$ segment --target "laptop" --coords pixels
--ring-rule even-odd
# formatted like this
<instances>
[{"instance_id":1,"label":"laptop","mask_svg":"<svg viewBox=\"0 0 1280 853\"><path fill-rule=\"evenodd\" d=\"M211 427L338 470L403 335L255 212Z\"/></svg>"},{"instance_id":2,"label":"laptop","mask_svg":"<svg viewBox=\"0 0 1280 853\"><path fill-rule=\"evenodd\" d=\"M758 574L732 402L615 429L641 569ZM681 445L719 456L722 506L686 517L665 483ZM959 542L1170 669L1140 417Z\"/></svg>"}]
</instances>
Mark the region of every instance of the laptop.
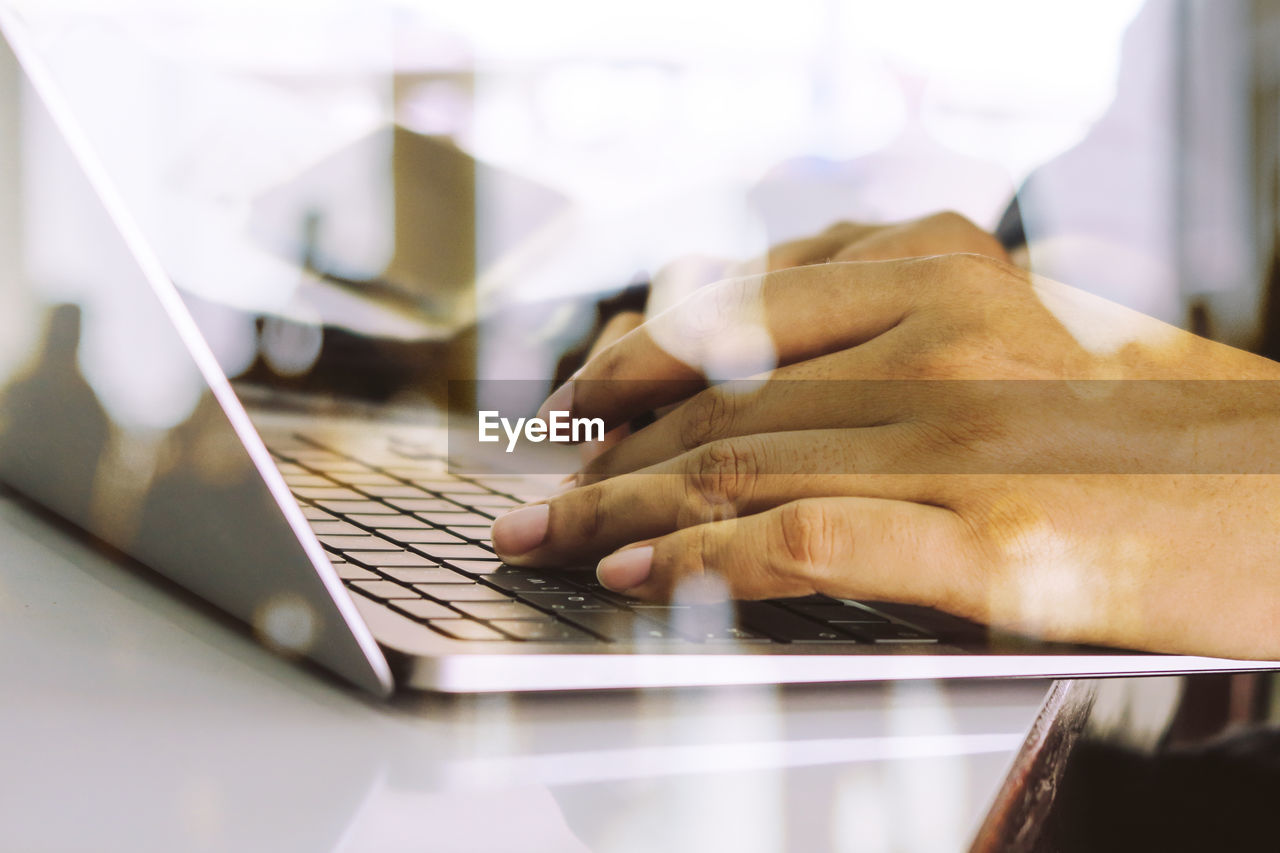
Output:
<instances>
[{"instance_id":1,"label":"laptop","mask_svg":"<svg viewBox=\"0 0 1280 853\"><path fill-rule=\"evenodd\" d=\"M398 689L462 692L570 690L1009 676L1069 676L1268 668L1274 663L1227 661L1042 644L994 635L985 628L924 608L821 597L759 602L645 604L604 590L589 569L538 572L504 565L491 550L490 525L497 515L554 487L539 477L453 473L448 465L446 423L440 412L367 406L358 412L311 406L306 398L232 387L227 352L214 352L16 21L0 10L5 45L0 50L0 482L244 622L263 643L282 654L311 661L382 697Z\"/></svg>"}]
</instances>

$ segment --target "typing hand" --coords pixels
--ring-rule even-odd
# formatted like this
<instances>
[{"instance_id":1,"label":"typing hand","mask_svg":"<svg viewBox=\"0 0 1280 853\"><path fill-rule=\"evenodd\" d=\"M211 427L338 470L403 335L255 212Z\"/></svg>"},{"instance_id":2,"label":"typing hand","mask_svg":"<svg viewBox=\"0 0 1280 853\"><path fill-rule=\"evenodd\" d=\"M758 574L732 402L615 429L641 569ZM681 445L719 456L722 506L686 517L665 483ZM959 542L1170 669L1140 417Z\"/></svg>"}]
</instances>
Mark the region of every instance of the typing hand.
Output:
<instances>
[{"instance_id":1,"label":"typing hand","mask_svg":"<svg viewBox=\"0 0 1280 853\"><path fill-rule=\"evenodd\" d=\"M691 258L671 264L655 276L650 308L671 300L674 293L688 293L690 283L703 281L711 269L740 276L755 272L774 272L788 268L837 261L868 261L969 252L1001 260L1009 260L999 241L958 213L941 212L910 221L886 224L846 222L836 223L817 235L780 244L771 248L764 256L734 265L705 258ZM588 350L588 361L644 321L644 315L634 311L625 311L614 316L605 325ZM624 422L612 428L603 441L582 445L581 456L585 464L632 433L630 426Z\"/></svg>"},{"instance_id":2,"label":"typing hand","mask_svg":"<svg viewBox=\"0 0 1280 853\"><path fill-rule=\"evenodd\" d=\"M983 256L956 255L889 262L820 264L716 284L637 328L596 354L555 405L618 426L638 413L679 402L675 410L588 463L571 490L500 519L493 532L498 552L514 564L551 566L597 559L603 584L641 598L665 598L687 576L716 571L739 599L824 594L925 604L1038 637L1176 652L1280 658L1280 569L1280 396L1280 365L1203 339ZM714 378L758 377L698 390Z\"/></svg>"},{"instance_id":3,"label":"typing hand","mask_svg":"<svg viewBox=\"0 0 1280 853\"><path fill-rule=\"evenodd\" d=\"M770 249L765 257L744 265L739 271L743 273L770 271L829 262L886 260L963 253L979 254L998 260L1008 261L1005 250L996 238L955 212L941 212L910 221L888 224L841 222L833 225L818 235L781 244Z\"/></svg>"}]
</instances>

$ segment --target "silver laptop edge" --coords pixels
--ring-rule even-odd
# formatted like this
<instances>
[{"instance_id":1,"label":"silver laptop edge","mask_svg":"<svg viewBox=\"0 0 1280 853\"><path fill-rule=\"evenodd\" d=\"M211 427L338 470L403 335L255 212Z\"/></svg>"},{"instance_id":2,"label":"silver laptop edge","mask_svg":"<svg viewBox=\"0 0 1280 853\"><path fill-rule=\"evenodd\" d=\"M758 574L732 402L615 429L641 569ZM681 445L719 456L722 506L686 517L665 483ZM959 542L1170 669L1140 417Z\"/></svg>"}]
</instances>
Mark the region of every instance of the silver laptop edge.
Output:
<instances>
[{"instance_id":1,"label":"silver laptop edge","mask_svg":"<svg viewBox=\"0 0 1280 853\"><path fill-rule=\"evenodd\" d=\"M303 640L311 641L305 653L366 690L386 696L394 689L388 663L328 560L191 315L138 226L127 211L121 197L43 65L26 44L22 28L10 12L0 6L0 29L12 55L0 57L6 67L4 84L15 94L25 80L54 125L152 293L156 298L226 420L212 427L231 430L269 496L269 505L259 496L241 510L255 514L254 524L264 523L276 529L270 540L292 539L299 563L302 557L328 596L307 594L302 619L314 619L331 627L322 633L319 625L303 625ZM182 555L165 555L166 547L139 549L137 542L117 542L89 518L70 519L127 552L160 550L146 563L183 584ZM269 596L234 596L213 601L248 622L272 619ZM24 482L20 472L15 478L0 450L0 476L31 496L65 515L57 500L39 483ZM21 118L13 114L13 139L19 139ZM270 562L257 543L249 541L245 546ZM287 609L278 618L297 621L298 617ZM265 622L260 633L274 627ZM294 605L285 599L284 608Z\"/></svg>"},{"instance_id":2,"label":"silver laptop edge","mask_svg":"<svg viewBox=\"0 0 1280 853\"><path fill-rule=\"evenodd\" d=\"M698 646L675 653L649 653L644 646L582 655L562 646L509 642L478 644L447 640L386 608L347 593L271 458L262 439L192 317L42 65L23 43L22 27L0 7L0 28L14 56L0 54L0 81L6 99L25 76L133 264L139 292L115 296L139 296L144 289L158 304L176 345L197 368L204 394L217 404L191 416L201 429L223 435L229 455L239 455L251 475L232 487L207 482L181 469L149 484L151 491L167 496L170 506L144 507L137 524L126 533L93 512L75 508L43 474L51 461L13 452L13 437L0 431L0 479L251 625L262 640L279 650L308 657L368 691L385 696L393 690L393 679L385 648L396 666L400 685L453 692L586 689L1014 676L1041 677L1273 669L1276 663L1132 654L1017 654L913 653L811 654L773 647L762 653L730 647L713 654ZM196 553L169 526L206 521L238 536L211 537L211 553ZM0 421L11 390L26 377L20 370L9 376L0 371ZM86 469L98 490L108 489L100 466ZM179 446L191 420L169 430ZM0 127L17 142L20 134L15 108L12 128Z\"/></svg>"}]
</instances>

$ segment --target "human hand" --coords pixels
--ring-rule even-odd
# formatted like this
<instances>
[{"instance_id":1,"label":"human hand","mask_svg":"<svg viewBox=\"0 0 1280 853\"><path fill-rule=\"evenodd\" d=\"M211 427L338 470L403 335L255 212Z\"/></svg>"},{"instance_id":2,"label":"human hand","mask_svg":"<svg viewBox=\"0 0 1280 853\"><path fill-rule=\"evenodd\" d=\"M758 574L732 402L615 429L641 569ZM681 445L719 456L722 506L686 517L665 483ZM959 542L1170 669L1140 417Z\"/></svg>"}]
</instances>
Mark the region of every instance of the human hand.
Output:
<instances>
[{"instance_id":1,"label":"human hand","mask_svg":"<svg viewBox=\"0 0 1280 853\"><path fill-rule=\"evenodd\" d=\"M895 223L863 223L846 221L833 224L820 234L779 244L769 249L764 256L727 267L732 275L741 276L755 272L772 272L793 267L836 261L867 261L968 252L1007 261L1008 257L997 239L957 212L940 212L913 220ZM588 361L645 320L642 314L626 310L612 317L592 343L587 356ZM674 286L667 280L674 278L687 285L687 263L677 262L660 271L654 278L652 299L658 303L670 298L670 290L685 290L685 286ZM612 428L602 441L583 445L579 451L585 464L632 433L629 424L623 423ZM706 275L707 268L714 268L723 273L727 265L711 263L707 258L688 259L697 270L694 276Z\"/></svg>"},{"instance_id":2,"label":"human hand","mask_svg":"<svg viewBox=\"0 0 1280 853\"><path fill-rule=\"evenodd\" d=\"M1166 651L1280 657L1280 572L1272 568L1280 541L1280 444L1279 365L1197 337L990 259L967 255L878 263L826 264L718 284L638 328L599 353L552 406L617 425L644 411L685 399L674 411L589 463L572 490L507 516L494 526L498 552L513 564L558 565L598 558L601 582L640 598L666 598L684 577L716 571L739 599L825 594L920 603L1044 638ZM707 377L764 376L763 382L701 388Z\"/></svg>"},{"instance_id":3,"label":"human hand","mask_svg":"<svg viewBox=\"0 0 1280 853\"><path fill-rule=\"evenodd\" d=\"M981 255L1003 261L1010 259L998 239L958 213L946 211L903 222L884 224L845 221L834 224L818 235L786 242L773 247L764 256L734 271L740 274L776 271L798 266L847 261L873 261L965 253Z\"/></svg>"},{"instance_id":4,"label":"human hand","mask_svg":"<svg viewBox=\"0 0 1280 853\"><path fill-rule=\"evenodd\" d=\"M588 350L587 357L588 362L603 350L640 325L644 322L644 315L637 311L622 311L608 320ZM585 465L605 451L619 443L631 433L630 425L624 423L616 426L603 436L602 440L581 445L579 449L580 458Z\"/></svg>"}]
</instances>

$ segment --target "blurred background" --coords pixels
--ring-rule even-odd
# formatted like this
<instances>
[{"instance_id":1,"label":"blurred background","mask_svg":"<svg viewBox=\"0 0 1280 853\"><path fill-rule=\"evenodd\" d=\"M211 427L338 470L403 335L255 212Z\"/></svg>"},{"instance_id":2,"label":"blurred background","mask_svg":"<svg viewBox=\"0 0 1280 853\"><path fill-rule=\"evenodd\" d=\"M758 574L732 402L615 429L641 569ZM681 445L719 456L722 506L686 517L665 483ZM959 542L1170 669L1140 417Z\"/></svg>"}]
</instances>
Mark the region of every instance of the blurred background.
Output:
<instances>
[{"instance_id":1,"label":"blurred background","mask_svg":"<svg viewBox=\"0 0 1280 853\"><path fill-rule=\"evenodd\" d=\"M1280 4L1271 0L1100 0L1030 4L1009 0L794 0L745 4L706 0L651 0L642 4L417 0L9 0L27 21L86 130L231 374L301 382L319 365L349 369L401 361L395 382L349 381L334 387L377 386L383 396L410 393L424 372L492 378L548 378L559 354L591 327L593 299L636 281L674 279L662 292L680 294L774 244L846 219L893 221L951 208L985 227L1025 235L1033 270L1234 344L1260 347L1277 199L1277 38ZM68 264L75 252L52 244L46 255Z\"/></svg>"},{"instance_id":2,"label":"blurred background","mask_svg":"<svg viewBox=\"0 0 1280 853\"><path fill-rule=\"evenodd\" d=\"M413 403L431 399L431 384L452 376L548 380L559 356L591 328L596 300L635 282L656 281L669 296L713 280L728 264L842 219L899 220L951 208L1025 246L1031 269L1231 343L1280 355L1272 302L1280 140L1280 0L970 0L649 1L643 4L496 0L6 0L28 24L37 49L228 374L264 387ZM295 704L266 692L278 673L229 664L219 647L206 664L244 693L269 697L268 729L238 730L219 716L240 694L216 679L187 695L171 687L189 662L178 653L158 678L134 664L137 644L167 652L201 631L197 618L177 636L128 641L104 679L121 691L90 729L54 714L55 743L100 761L114 782L90 797L100 826L156 811L177 838L223 839L272 801L281 822L311 826L333 848L413 849L446 819L494 833L487 849L508 850L515 830L529 849L565 849L568 829L597 849L776 849L784 832L814 850L954 850L964 845L1044 686L1013 683L961 693L935 684L890 685L869 699L757 689L723 694L581 699L592 713L635 720L633 732L585 731L563 704L492 697L457 712L484 722L474 744L414 707L362 739L296 722L323 702L302 688ZM0 200L0 248L22 253L47 303L67 306L48 327L67 386L95 401L105 443L110 424L154 432L192 423L205 387L178 343L156 344L167 318L112 293L108 261L138 279L132 257L101 251L120 244L51 126L31 113L22 124L21 157L0 156L22 190ZM220 718L145 774L129 774L142 683L174 720ZM45 324L0 287L0 378L22 367ZM108 633L140 615L94 587L76 599L68 586L55 590L66 612L96 614ZM127 441L100 472L150 482ZM1164 725L1182 688L1157 685L1150 701ZM27 788L60 792L67 776L56 762ZM27 818L15 837L44 840L49 822ZM315 788L275 782L300 767ZM531 760L487 760L532 743ZM295 767L263 742L311 757ZM188 443L203 458L219 458L196 434ZM782 742L790 727L805 734L798 748ZM491 815L524 815L509 830Z\"/></svg>"}]
</instances>

